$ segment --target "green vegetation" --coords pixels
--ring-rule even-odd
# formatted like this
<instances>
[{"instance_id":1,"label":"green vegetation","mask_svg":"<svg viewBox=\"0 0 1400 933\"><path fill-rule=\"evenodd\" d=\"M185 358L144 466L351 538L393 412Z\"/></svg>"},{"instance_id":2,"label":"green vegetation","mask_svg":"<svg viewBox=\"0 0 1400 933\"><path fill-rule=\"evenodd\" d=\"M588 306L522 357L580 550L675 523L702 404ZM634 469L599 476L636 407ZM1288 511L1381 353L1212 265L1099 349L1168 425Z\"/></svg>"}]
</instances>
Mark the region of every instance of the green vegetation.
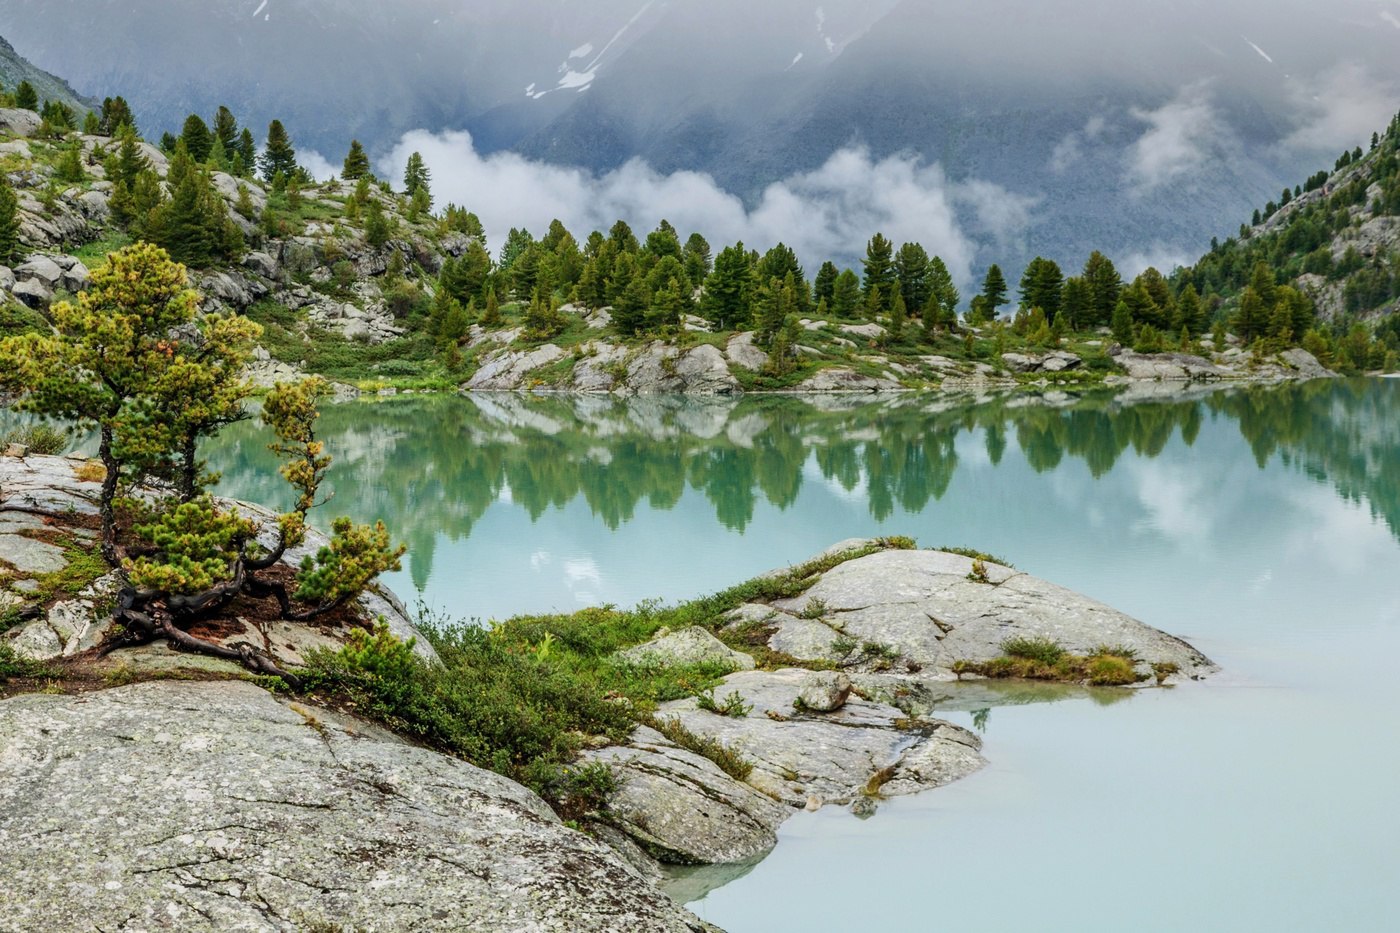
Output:
<instances>
[{"instance_id":1,"label":"green vegetation","mask_svg":"<svg viewBox=\"0 0 1400 933\"><path fill-rule=\"evenodd\" d=\"M337 519L329 543L303 561L290 598L282 581L258 576L306 538L306 512L318 503L318 490L330 461L315 433L316 402L327 391L323 379L276 387L264 403L262 418L278 439L271 449L283 460L279 471L298 494L296 507L277 518L278 539L269 551L257 542L257 525L219 507L203 490L215 480L198 455L201 441L245 417L249 389L241 376L260 328L237 315L196 315L200 296L187 288L186 271L158 247L143 243L121 249L92 273L92 286L74 303L62 302L51 307L52 330L0 339L0 386L15 395L19 409L98 431L100 563L122 577L123 595L116 617L123 630L117 646L166 639L185 649L245 662L260 672L296 678L278 668L265 651L246 646L230 648L189 634L189 627L239 597L277 599L283 620L305 621L343 608L383 570L396 569L404 549L391 546L386 528ZM39 582L60 589L95 578L96 555L74 555L62 579ZM128 491L156 487L171 491L157 500L126 496Z\"/></svg>"},{"instance_id":2,"label":"green vegetation","mask_svg":"<svg viewBox=\"0 0 1400 933\"><path fill-rule=\"evenodd\" d=\"M70 433L45 423L36 423L13 429L0 438L0 445L20 444L28 448L31 453L46 455L58 455L67 450L70 442Z\"/></svg>"},{"instance_id":3,"label":"green vegetation","mask_svg":"<svg viewBox=\"0 0 1400 933\"><path fill-rule=\"evenodd\" d=\"M753 710L736 691L717 701L713 689L732 668L722 664L679 665L637 664L618 659L618 651L648 641L661 630L701 625L739 650L753 651L741 634L723 631L730 612L747 601L794 597L813 584L817 575L840 563L885 548L911 546L907 539L890 539L880 544L800 565L783 575L755 579L714 595L667 607L648 602L628 611L603 606L568 615L524 616L482 626L424 618L419 623L443 664L428 665L384 629L353 632L349 645L337 652L321 651L312 657L302 677L304 688L433 746L526 783L559 807L561 794L578 796L576 757L591 741L622 742L638 724L648 724L682 746L712 759L728 773L745 779L752 767L720 743L690 733L675 719L654 716L659 703L695 696L700 707L720 715L743 717ZM782 667L796 662L784 656Z\"/></svg>"},{"instance_id":4,"label":"green vegetation","mask_svg":"<svg viewBox=\"0 0 1400 933\"><path fill-rule=\"evenodd\" d=\"M745 718L753 709L752 705L745 702L741 694L737 691L733 691L721 700L716 700L713 688L697 695L697 707L702 710L725 716L737 718Z\"/></svg>"},{"instance_id":5,"label":"green vegetation","mask_svg":"<svg viewBox=\"0 0 1400 933\"><path fill-rule=\"evenodd\" d=\"M1071 654L1055 641L1041 637L1019 637L1008 639L1001 644L1003 655L985 663L957 661L952 668L955 674L975 674L991 678L1013 678L1087 684L1093 686L1127 686L1146 679L1135 670L1138 660L1133 650L1120 646L1101 645L1085 656ZM1159 683L1177 670L1174 664L1153 665Z\"/></svg>"},{"instance_id":6,"label":"green vegetation","mask_svg":"<svg viewBox=\"0 0 1400 933\"><path fill-rule=\"evenodd\" d=\"M17 656L10 645L6 642L0 641L0 685L3 685L13 678L43 678L56 676L56 672L41 663L31 661Z\"/></svg>"}]
</instances>

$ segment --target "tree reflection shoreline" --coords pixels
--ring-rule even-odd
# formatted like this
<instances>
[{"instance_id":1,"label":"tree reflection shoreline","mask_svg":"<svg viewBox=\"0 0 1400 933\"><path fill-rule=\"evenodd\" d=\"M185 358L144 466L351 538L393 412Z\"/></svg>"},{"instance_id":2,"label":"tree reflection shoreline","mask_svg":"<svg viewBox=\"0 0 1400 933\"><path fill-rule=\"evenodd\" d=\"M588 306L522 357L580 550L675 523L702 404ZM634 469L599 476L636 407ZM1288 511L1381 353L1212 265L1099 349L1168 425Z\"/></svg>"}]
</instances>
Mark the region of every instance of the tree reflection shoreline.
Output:
<instances>
[{"instance_id":1,"label":"tree reflection shoreline","mask_svg":"<svg viewBox=\"0 0 1400 933\"><path fill-rule=\"evenodd\" d=\"M580 500L609 531L633 520L640 509L673 510L688 490L705 496L723 528L743 533L761 500L782 511L792 508L812 472L865 502L872 518L882 522L900 509L917 514L944 496L959 468L958 439L975 438L995 468L1013 445L1038 474L1079 460L1096 480L1113 470L1129 450L1138 458L1157 458L1174 438L1191 447L1207 421L1231 420L1261 469L1275 458L1365 505L1400 537L1400 381L1321 380L1278 386L1153 386L1038 395L746 396L737 398L569 396L518 394L403 397L325 407L322 434L338 462L337 505L359 522L385 517L409 547L410 574L420 589L428 579L438 538L464 540L492 506L505 501L537 521L547 512ZM284 495L256 421L229 427L207 450L212 466L223 473L221 492L276 506Z\"/></svg>"}]
</instances>

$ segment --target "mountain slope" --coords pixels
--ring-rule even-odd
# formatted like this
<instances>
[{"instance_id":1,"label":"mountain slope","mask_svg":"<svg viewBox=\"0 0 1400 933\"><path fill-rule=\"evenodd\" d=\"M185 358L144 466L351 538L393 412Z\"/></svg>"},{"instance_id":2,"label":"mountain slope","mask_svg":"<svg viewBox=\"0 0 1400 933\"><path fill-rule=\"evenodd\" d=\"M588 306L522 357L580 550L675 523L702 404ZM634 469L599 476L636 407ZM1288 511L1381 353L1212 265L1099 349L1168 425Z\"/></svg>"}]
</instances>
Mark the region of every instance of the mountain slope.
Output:
<instances>
[{"instance_id":1,"label":"mountain slope","mask_svg":"<svg viewBox=\"0 0 1400 933\"><path fill-rule=\"evenodd\" d=\"M95 102L80 95L64 80L39 68L17 53L13 47L4 37L0 35L0 85L12 91L20 82L28 80L36 90L41 101L58 100L79 113L94 107Z\"/></svg>"}]
</instances>

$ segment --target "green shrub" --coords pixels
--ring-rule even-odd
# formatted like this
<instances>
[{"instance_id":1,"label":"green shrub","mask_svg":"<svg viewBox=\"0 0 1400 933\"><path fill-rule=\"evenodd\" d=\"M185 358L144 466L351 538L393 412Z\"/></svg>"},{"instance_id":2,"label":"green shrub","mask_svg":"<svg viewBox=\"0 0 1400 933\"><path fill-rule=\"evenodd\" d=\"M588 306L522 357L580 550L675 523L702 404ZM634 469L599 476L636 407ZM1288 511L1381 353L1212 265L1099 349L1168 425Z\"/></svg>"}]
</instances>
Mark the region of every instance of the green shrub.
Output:
<instances>
[{"instance_id":1,"label":"green shrub","mask_svg":"<svg viewBox=\"0 0 1400 933\"><path fill-rule=\"evenodd\" d=\"M754 706L745 702L741 694L737 691L733 691L721 701L716 701L713 689L698 695L696 699L698 708L715 714L737 718L746 718Z\"/></svg>"},{"instance_id":2,"label":"green shrub","mask_svg":"<svg viewBox=\"0 0 1400 933\"><path fill-rule=\"evenodd\" d=\"M1058 643L1050 639L1041 637L1013 637L1003 641L1000 646L1005 655L1012 658L1021 658L1051 665L1056 664L1065 656L1066 652Z\"/></svg>"},{"instance_id":3,"label":"green shrub","mask_svg":"<svg viewBox=\"0 0 1400 933\"><path fill-rule=\"evenodd\" d=\"M745 781L753 771L753 764L724 744L710 737L697 735L686 728L677 717L653 718L647 723L675 744L710 760L736 780Z\"/></svg>"},{"instance_id":4,"label":"green shrub","mask_svg":"<svg viewBox=\"0 0 1400 933\"><path fill-rule=\"evenodd\" d=\"M68 432L40 423L12 429L0 441L0 446L12 444L21 444L27 447L31 453L46 455L56 455L64 453L70 444L70 436Z\"/></svg>"},{"instance_id":5,"label":"green shrub","mask_svg":"<svg viewBox=\"0 0 1400 933\"><path fill-rule=\"evenodd\" d=\"M1088 683L1097 686L1120 686L1134 683L1139 679L1134 671L1132 661L1115 655L1098 655L1088 659L1086 670Z\"/></svg>"}]
</instances>

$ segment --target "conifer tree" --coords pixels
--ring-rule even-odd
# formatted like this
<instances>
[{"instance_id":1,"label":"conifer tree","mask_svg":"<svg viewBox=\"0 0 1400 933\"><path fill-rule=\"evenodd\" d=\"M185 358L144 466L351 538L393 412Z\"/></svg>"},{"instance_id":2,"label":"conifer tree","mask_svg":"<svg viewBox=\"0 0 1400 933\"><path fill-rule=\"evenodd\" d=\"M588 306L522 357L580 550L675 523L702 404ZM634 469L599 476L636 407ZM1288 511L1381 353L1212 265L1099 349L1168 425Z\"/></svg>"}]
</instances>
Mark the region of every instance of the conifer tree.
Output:
<instances>
[{"instance_id":1,"label":"conifer tree","mask_svg":"<svg viewBox=\"0 0 1400 933\"><path fill-rule=\"evenodd\" d=\"M632 274L613 302L612 321L614 327L623 337L634 336L645 327L647 315L650 305L650 297L647 292L644 278L638 274Z\"/></svg>"},{"instance_id":2,"label":"conifer tree","mask_svg":"<svg viewBox=\"0 0 1400 933\"><path fill-rule=\"evenodd\" d=\"M849 320L854 318L860 303L860 283L855 273L849 269L845 269L837 277L833 286L831 302L831 308L834 315L839 319Z\"/></svg>"},{"instance_id":3,"label":"conifer tree","mask_svg":"<svg viewBox=\"0 0 1400 933\"><path fill-rule=\"evenodd\" d=\"M902 292L897 291L892 302L889 316L888 339L890 344L897 344L903 341L905 327L907 320L907 308Z\"/></svg>"},{"instance_id":4,"label":"conifer tree","mask_svg":"<svg viewBox=\"0 0 1400 933\"><path fill-rule=\"evenodd\" d=\"M921 310L927 300L929 287L928 279L930 258L924 248L918 243L904 243L895 255L894 266L898 290L903 297L906 309Z\"/></svg>"},{"instance_id":5,"label":"conifer tree","mask_svg":"<svg viewBox=\"0 0 1400 933\"><path fill-rule=\"evenodd\" d=\"M499 305L495 289L491 288L488 292L484 311L480 322L483 327L488 328L499 327L503 322L503 317Z\"/></svg>"},{"instance_id":6,"label":"conifer tree","mask_svg":"<svg viewBox=\"0 0 1400 933\"><path fill-rule=\"evenodd\" d=\"M250 178L257 169L257 152L254 137L251 130L245 126L239 133L236 153L243 169L243 175Z\"/></svg>"},{"instance_id":7,"label":"conifer tree","mask_svg":"<svg viewBox=\"0 0 1400 933\"><path fill-rule=\"evenodd\" d=\"M880 233L876 233L874 237L868 242L866 256L862 261L864 272L862 287L868 315L871 309L870 294L878 290L879 302L876 312L886 310L891 303L894 290L895 278L892 243Z\"/></svg>"},{"instance_id":8,"label":"conifer tree","mask_svg":"<svg viewBox=\"0 0 1400 933\"><path fill-rule=\"evenodd\" d=\"M197 163L205 163L208 159L213 143L213 138L205 121L198 114L190 114L186 119L183 125L181 136L190 157Z\"/></svg>"},{"instance_id":9,"label":"conifer tree","mask_svg":"<svg viewBox=\"0 0 1400 933\"><path fill-rule=\"evenodd\" d=\"M105 98L101 106L99 129L103 135L114 136L124 127L130 128L134 133L136 129L135 119L129 106L122 96Z\"/></svg>"},{"instance_id":10,"label":"conifer tree","mask_svg":"<svg viewBox=\"0 0 1400 933\"><path fill-rule=\"evenodd\" d=\"M873 285L865 295L863 306L864 316L871 321L875 321L885 303L885 295L879 285Z\"/></svg>"},{"instance_id":11,"label":"conifer tree","mask_svg":"<svg viewBox=\"0 0 1400 933\"><path fill-rule=\"evenodd\" d=\"M240 252L243 244L240 231L230 218L224 201L214 188L206 167L196 165L182 138L178 143L167 177L171 192L170 200L155 210L145 232L151 241L165 248L176 261L192 267L206 267L217 261L231 259Z\"/></svg>"},{"instance_id":12,"label":"conifer tree","mask_svg":"<svg viewBox=\"0 0 1400 933\"><path fill-rule=\"evenodd\" d=\"M1020 305L1023 309L1040 308L1045 312L1048 320L1054 321L1060 313L1063 294L1064 278L1059 266L1055 262L1037 256L1028 266L1019 283Z\"/></svg>"},{"instance_id":13,"label":"conifer tree","mask_svg":"<svg viewBox=\"0 0 1400 933\"><path fill-rule=\"evenodd\" d=\"M407 162L403 179L404 193L410 197L414 196L420 191L425 192L431 199L430 188L431 174L420 153L415 151L410 156Z\"/></svg>"},{"instance_id":14,"label":"conifer tree","mask_svg":"<svg viewBox=\"0 0 1400 933\"><path fill-rule=\"evenodd\" d=\"M1108 324L1116 308L1122 287L1122 280L1112 262L1099 251L1094 251L1086 262L1082 275L1089 289L1089 316L1085 321L1076 321L1080 326L1091 327Z\"/></svg>"},{"instance_id":15,"label":"conifer tree","mask_svg":"<svg viewBox=\"0 0 1400 933\"><path fill-rule=\"evenodd\" d=\"M981 295L983 302L984 312L987 316L987 320L995 318L997 310L1005 301L1008 288L1003 274L998 264L993 264L989 267L984 280Z\"/></svg>"},{"instance_id":16,"label":"conifer tree","mask_svg":"<svg viewBox=\"0 0 1400 933\"><path fill-rule=\"evenodd\" d=\"M937 295L943 313L948 321L955 322L957 317L957 310L961 297L950 273L941 257L935 255L930 258L928 266L928 285L931 292Z\"/></svg>"},{"instance_id":17,"label":"conifer tree","mask_svg":"<svg viewBox=\"0 0 1400 933\"><path fill-rule=\"evenodd\" d=\"M819 302L825 301L829 306L834 299L835 283L840 273L834 263L828 260L821 265L814 280L814 298Z\"/></svg>"},{"instance_id":18,"label":"conifer tree","mask_svg":"<svg viewBox=\"0 0 1400 933\"><path fill-rule=\"evenodd\" d=\"M930 289L926 302L921 312L922 338L926 343L933 343L936 339L939 326L943 323L943 312L937 292Z\"/></svg>"},{"instance_id":19,"label":"conifer tree","mask_svg":"<svg viewBox=\"0 0 1400 933\"><path fill-rule=\"evenodd\" d=\"M1110 325L1114 340L1125 347L1133 344L1133 324L1132 313L1126 301L1120 299L1116 306L1112 316Z\"/></svg>"},{"instance_id":20,"label":"conifer tree","mask_svg":"<svg viewBox=\"0 0 1400 933\"><path fill-rule=\"evenodd\" d=\"M378 248L383 247L388 241L391 233L389 223L377 198L370 198L364 208L365 232L366 240L371 247Z\"/></svg>"},{"instance_id":21,"label":"conifer tree","mask_svg":"<svg viewBox=\"0 0 1400 933\"><path fill-rule=\"evenodd\" d=\"M683 259L687 278L694 283L702 282L712 271L713 263L710 243L698 232L690 235L686 242L683 252Z\"/></svg>"},{"instance_id":22,"label":"conifer tree","mask_svg":"<svg viewBox=\"0 0 1400 933\"><path fill-rule=\"evenodd\" d=\"M39 99L36 90L28 80L22 80L17 87L15 93L16 108L39 112Z\"/></svg>"},{"instance_id":23,"label":"conifer tree","mask_svg":"<svg viewBox=\"0 0 1400 933\"><path fill-rule=\"evenodd\" d=\"M1249 285L1241 292L1237 309L1233 321L1233 329L1237 336L1247 345L1251 344L1266 331L1270 314L1265 301L1253 285Z\"/></svg>"},{"instance_id":24,"label":"conifer tree","mask_svg":"<svg viewBox=\"0 0 1400 933\"><path fill-rule=\"evenodd\" d=\"M688 313L690 305L688 285L684 284L676 277L670 277L664 286L653 292L649 325L652 330L671 329L680 327L683 315Z\"/></svg>"},{"instance_id":25,"label":"conifer tree","mask_svg":"<svg viewBox=\"0 0 1400 933\"><path fill-rule=\"evenodd\" d=\"M1056 317L1057 321L1064 319L1069 330L1085 327L1093 316L1092 295L1086 280L1080 276L1074 276L1065 280L1062 290L1059 313Z\"/></svg>"},{"instance_id":26,"label":"conifer tree","mask_svg":"<svg viewBox=\"0 0 1400 933\"><path fill-rule=\"evenodd\" d=\"M264 151L261 157L260 165L264 179L271 183L279 174L285 180L297 171L296 153L289 136L281 121L274 119L269 125Z\"/></svg>"},{"instance_id":27,"label":"conifer tree","mask_svg":"<svg viewBox=\"0 0 1400 933\"><path fill-rule=\"evenodd\" d=\"M1193 336L1201 334L1205 331L1206 320L1204 309L1194 285L1188 283L1177 300L1177 322L1181 328Z\"/></svg>"},{"instance_id":28,"label":"conifer tree","mask_svg":"<svg viewBox=\"0 0 1400 933\"><path fill-rule=\"evenodd\" d=\"M216 142L222 143L227 158L231 161L240 151L240 133L238 123L232 111L226 106L221 105L217 108L212 127L212 133Z\"/></svg>"},{"instance_id":29,"label":"conifer tree","mask_svg":"<svg viewBox=\"0 0 1400 933\"><path fill-rule=\"evenodd\" d=\"M721 329L737 329L749 321L750 271L748 257L741 242L733 246L724 248L715 259L713 271L705 281L705 290L702 302L702 314Z\"/></svg>"},{"instance_id":30,"label":"conifer tree","mask_svg":"<svg viewBox=\"0 0 1400 933\"><path fill-rule=\"evenodd\" d=\"M18 198L5 173L0 172L0 264L11 266L17 265L26 254L19 238L20 226L18 210Z\"/></svg>"},{"instance_id":31,"label":"conifer tree","mask_svg":"<svg viewBox=\"0 0 1400 933\"><path fill-rule=\"evenodd\" d=\"M81 146L75 143L66 147L55 169L55 177L62 181L75 184L83 182L86 176L81 157Z\"/></svg>"}]
</instances>

